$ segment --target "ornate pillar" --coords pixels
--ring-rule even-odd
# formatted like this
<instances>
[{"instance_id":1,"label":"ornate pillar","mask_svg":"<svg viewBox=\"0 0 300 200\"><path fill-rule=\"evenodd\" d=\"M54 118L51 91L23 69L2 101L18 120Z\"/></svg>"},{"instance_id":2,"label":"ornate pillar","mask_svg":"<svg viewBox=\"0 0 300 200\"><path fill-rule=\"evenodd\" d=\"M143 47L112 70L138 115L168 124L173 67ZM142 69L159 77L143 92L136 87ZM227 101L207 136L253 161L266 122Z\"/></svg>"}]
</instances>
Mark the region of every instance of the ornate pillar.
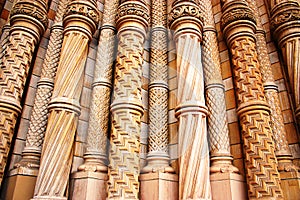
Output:
<instances>
[{"instance_id":1,"label":"ornate pillar","mask_svg":"<svg viewBox=\"0 0 300 200\"><path fill-rule=\"evenodd\" d=\"M6 164L7 158L17 119L20 115L22 108L21 103L21 99L23 95L24 87L28 75L33 53L38 43L48 24L47 15L47 0L19 0L15 3L10 15L10 27L11 25L9 40L7 45L5 54L2 58L0 76L0 139L0 184L2 181L3 174Z\"/></svg>"},{"instance_id":2,"label":"ornate pillar","mask_svg":"<svg viewBox=\"0 0 300 200\"><path fill-rule=\"evenodd\" d=\"M51 34L45 60L42 67L42 72L40 80L38 82L36 95L30 119L30 123L26 139L26 144L22 154L22 158L19 163L15 164L14 169L10 173L8 184L8 191L16 191L10 198L15 199L25 198L30 199L33 195L34 187L39 168L42 145L47 124L48 114L48 105L51 98L54 84L54 80L59 60L62 42L63 42L63 29L62 20L68 0L64 0L59 2L56 17L55 16L54 24L51 28ZM24 188L24 184L31 185L25 191L20 188ZM9 199L9 197L5 198Z\"/></svg>"},{"instance_id":3,"label":"ornate pillar","mask_svg":"<svg viewBox=\"0 0 300 200\"><path fill-rule=\"evenodd\" d=\"M72 148L80 110L79 99L81 94L83 82L84 67L88 52L88 44L92 37L93 32L96 30L98 24L99 16L96 6L95 0L73 0L68 6L63 21L65 28L60 60L58 66L52 98L49 104L49 117L43 147L40 168L38 176L33 199L66 199L66 188L68 181L73 153Z\"/></svg>"},{"instance_id":4,"label":"ornate pillar","mask_svg":"<svg viewBox=\"0 0 300 200\"><path fill-rule=\"evenodd\" d=\"M172 10L170 14L170 27L174 32L174 40L176 44L177 56L177 79L178 83L177 104L175 114L179 121L178 136L179 176L179 199L211 199L211 192L209 174L209 152L207 140L206 118L208 111L205 105L203 69L202 65L201 50L202 31L203 21L199 7L195 1L187 1L175 0L172 6Z\"/></svg>"},{"instance_id":5,"label":"ornate pillar","mask_svg":"<svg viewBox=\"0 0 300 200\"><path fill-rule=\"evenodd\" d=\"M139 187L139 183L138 179L140 171L139 162L140 143L139 139L140 135L140 127L141 117L143 113L143 109L141 99L141 83L143 56L143 49L149 17L149 11L144 0L132 0L126 1L122 0L118 10L117 20L118 38L119 39L116 66L114 86L113 101L111 105L112 119L112 126L110 144L110 155L109 159L110 163L109 169L108 196L109 199L138 199Z\"/></svg>"},{"instance_id":6,"label":"ornate pillar","mask_svg":"<svg viewBox=\"0 0 300 200\"><path fill-rule=\"evenodd\" d=\"M152 14L151 35L150 70L149 97L149 127L148 146L147 165L142 170L143 175L140 176L141 186L141 198L145 200L164 199L178 199L178 194L177 175L173 174L165 174L168 173L174 173L173 168L169 166L169 159L168 146L169 142L168 119L168 46L167 23L167 4L166 0L152 0Z\"/></svg>"},{"instance_id":7,"label":"ornate pillar","mask_svg":"<svg viewBox=\"0 0 300 200\"><path fill-rule=\"evenodd\" d=\"M290 86L294 95L294 101L296 104L296 109L295 113L299 122L300 108L300 78L299 74L300 66L298 63L300 60L299 46L300 42L300 21L299 23L300 15L300 5L296 2L287 1L285 2L273 2L272 8L271 28L274 34L275 39L277 39L282 52L285 64L287 69ZM272 90L272 86L276 86L274 83L273 77L270 78L271 69L266 78L266 82L269 83L266 89L266 95L270 102L272 115L271 116L274 133L276 155L278 160L278 169L280 173L281 181L281 186L283 190L285 198L290 199L297 199L300 192L300 177L299 168L292 164L292 160L293 158L289 148L280 107L277 88ZM265 37L259 30L257 34L258 41L264 41L264 46L265 44ZM271 67L270 62L268 59L264 66ZM290 192L292 186L294 192ZM261 26L260 21L257 25ZM267 53L266 46L264 51ZM264 61L262 56L262 61Z\"/></svg>"},{"instance_id":8,"label":"ornate pillar","mask_svg":"<svg viewBox=\"0 0 300 200\"><path fill-rule=\"evenodd\" d=\"M256 23L255 18L247 3L242 0L237 1L226 1L222 8L223 12L222 21L222 25L227 43L231 51L231 56L235 83L237 94L237 98L238 106L237 113L239 117L241 126L244 145L246 175L248 186L248 193L249 199L282 199L282 192L280 186L279 174L277 170L277 162L274 151L274 143L272 137L272 133L270 125L270 109L266 101L262 80L256 47L256 40L254 32L256 28Z\"/></svg>"},{"instance_id":9,"label":"ornate pillar","mask_svg":"<svg viewBox=\"0 0 300 200\"><path fill-rule=\"evenodd\" d=\"M295 114L298 120L298 124L300 124L300 69L300 55L299 51L300 37L300 20L300 6L299 2L288 0L290 1L282 1L274 3L271 9L271 29L273 33L274 38L276 38L279 47L281 48L284 61L287 69L290 86L293 94L295 107Z\"/></svg>"},{"instance_id":10,"label":"ornate pillar","mask_svg":"<svg viewBox=\"0 0 300 200\"><path fill-rule=\"evenodd\" d=\"M115 20L119 3L119 0L106 0L104 6L103 21L98 45L94 75L94 80L92 86L92 98L91 102L87 142L87 149L84 155L84 164L79 167L77 172L71 177L74 179L74 191L72 197L73 200L94 199L106 199L107 195L106 189L107 173L108 169L107 168L108 163L107 158L107 147L110 111L110 99L112 87L112 77L114 57L115 57L114 52L116 40L116 29Z\"/></svg>"},{"instance_id":11,"label":"ornate pillar","mask_svg":"<svg viewBox=\"0 0 300 200\"><path fill-rule=\"evenodd\" d=\"M217 33L215 26L212 9L212 5L210 0L205 0L203 1L199 1L202 11L204 19L203 42L203 61L205 84L206 103L208 108L208 131L210 146L210 156L211 166L210 166L212 194L213 199L232 199L233 197L239 199L244 199L247 197L245 187L243 176L239 175L238 169L232 165L232 156L230 152L229 133L226 111L225 96L225 87L222 80L220 60L217 37ZM220 192L220 190L227 191L226 194Z\"/></svg>"}]
</instances>

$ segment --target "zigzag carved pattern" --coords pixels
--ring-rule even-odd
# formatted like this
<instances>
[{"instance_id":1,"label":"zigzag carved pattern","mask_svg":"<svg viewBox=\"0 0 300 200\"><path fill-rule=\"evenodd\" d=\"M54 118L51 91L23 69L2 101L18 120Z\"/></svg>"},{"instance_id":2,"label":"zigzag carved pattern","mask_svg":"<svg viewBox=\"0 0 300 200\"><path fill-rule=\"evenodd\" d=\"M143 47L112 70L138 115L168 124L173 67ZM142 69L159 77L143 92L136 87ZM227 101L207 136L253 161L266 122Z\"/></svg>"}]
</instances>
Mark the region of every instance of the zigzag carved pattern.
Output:
<instances>
[{"instance_id":1,"label":"zigzag carved pattern","mask_svg":"<svg viewBox=\"0 0 300 200\"><path fill-rule=\"evenodd\" d=\"M241 122L242 126L242 130L244 143L245 155L247 174L247 179L249 190L249 198L276 197L282 197L281 190L279 186L279 175L277 169L276 160L274 152L274 144L271 135L271 130L269 124L269 116L268 112L264 111L257 110L255 111L246 113L240 117Z\"/></svg>"},{"instance_id":2,"label":"zigzag carved pattern","mask_svg":"<svg viewBox=\"0 0 300 200\"><path fill-rule=\"evenodd\" d=\"M32 35L16 30L11 33L8 45L6 49L6 54L2 59L0 75L0 96L7 97L14 99L16 104L20 104L21 98L23 94L24 87L27 77L34 48L36 41ZM17 119L20 114L11 109L6 109L2 108L0 111L0 131L0 150L1 148L0 157L0 184L2 181L2 179L10 146L11 141L13 136L15 124Z\"/></svg>"},{"instance_id":3,"label":"zigzag carved pattern","mask_svg":"<svg viewBox=\"0 0 300 200\"><path fill-rule=\"evenodd\" d=\"M110 162L111 166L109 170L109 180L108 197L111 198L134 199L138 199L139 185L138 179L139 171L139 161L140 141L139 142L141 112L131 108L121 109L120 108L112 111L112 126L111 141ZM132 31L125 31L120 33L119 38L115 83L114 94L114 102L118 102L122 103L122 100L127 100L131 101L134 99L141 106L141 70L143 59L143 46L144 38L142 34ZM124 106L126 106L127 102L124 102Z\"/></svg>"},{"instance_id":4,"label":"zigzag carved pattern","mask_svg":"<svg viewBox=\"0 0 300 200\"><path fill-rule=\"evenodd\" d=\"M8 24L6 24L3 28L1 37L0 46L1 44L0 49L0 66L4 65L3 64L3 57L4 57L6 53L5 52L7 47L9 43L9 37L10 25Z\"/></svg>"},{"instance_id":5,"label":"zigzag carved pattern","mask_svg":"<svg viewBox=\"0 0 300 200\"><path fill-rule=\"evenodd\" d=\"M244 144L247 175L247 180L249 188L249 198L274 197L282 197L281 190L279 184L279 175L276 166L276 160L274 150L274 145L271 134L269 122L270 122L270 117L268 112L254 107L252 111L247 111L239 115L242 129ZM242 38L236 39L232 45L231 49L234 67L235 81L237 88L237 92L239 103L257 101L255 100L265 101L264 93L263 89L261 76L257 59L256 47L254 41L249 37L244 37Z\"/></svg>"},{"instance_id":6,"label":"zigzag carved pattern","mask_svg":"<svg viewBox=\"0 0 300 200\"><path fill-rule=\"evenodd\" d=\"M140 169L139 162L139 158L140 144L139 140L140 128L140 122L141 114L133 110L124 109L113 112L112 116L113 120L112 125L111 141L110 160L110 165L108 186L109 186L108 198L133 199L138 199L139 188L139 184L138 179Z\"/></svg>"},{"instance_id":7,"label":"zigzag carved pattern","mask_svg":"<svg viewBox=\"0 0 300 200\"><path fill-rule=\"evenodd\" d=\"M150 95L149 102L149 137L148 142L149 148L149 152L153 151L168 152L168 90L165 88L161 88L157 87L155 88L151 88L149 91L149 97Z\"/></svg>"},{"instance_id":8,"label":"zigzag carved pattern","mask_svg":"<svg viewBox=\"0 0 300 200\"><path fill-rule=\"evenodd\" d=\"M255 100L265 101L265 99L262 82L261 74L259 70L259 65L256 51L256 47L255 43L252 38L248 37L244 37L235 40L231 47L232 58L233 64L235 67L234 73L236 86L238 89L237 93L238 103L248 102Z\"/></svg>"},{"instance_id":9,"label":"zigzag carved pattern","mask_svg":"<svg viewBox=\"0 0 300 200\"><path fill-rule=\"evenodd\" d=\"M115 82L115 86L114 99L127 98L125 99L132 98L136 99L141 102L141 79L142 73L141 68L143 61L142 52L143 54L143 45L144 39L142 34L135 32L124 32L119 36L120 38L118 48L117 62Z\"/></svg>"},{"instance_id":10,"label":"zigzag carved pattern","mask_svg":"<svg viewBox=\"0 0 300 200\"><path fill-rule=\"evenodd\" d=\"M2 177L4 176L4 172L9 151L12 138L17 118L19 114L20 113L15 112L12 110L5 109L4 107L0 106L0 184L2 181Z\"/></svg>"}]
</instances>

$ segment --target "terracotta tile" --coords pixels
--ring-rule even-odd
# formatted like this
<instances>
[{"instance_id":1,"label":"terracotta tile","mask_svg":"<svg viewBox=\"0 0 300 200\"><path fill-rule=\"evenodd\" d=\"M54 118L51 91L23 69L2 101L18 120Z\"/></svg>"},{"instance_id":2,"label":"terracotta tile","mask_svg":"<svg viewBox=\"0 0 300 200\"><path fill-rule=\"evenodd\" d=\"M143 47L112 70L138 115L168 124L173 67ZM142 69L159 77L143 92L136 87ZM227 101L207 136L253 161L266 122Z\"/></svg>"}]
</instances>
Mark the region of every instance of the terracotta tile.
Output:
<instances>
[{"instance_id":1,"label":"terracotta tile","mask_svg":"<svg viewBox=\"0 0 300 200\"><path fill-rule=\"evenodd\" d=\"M230 109L234 108L236 107L235 94L234 89L231 89L227 91L226 90L225 95L226 108L227 110Z\"/></svg>"},{"instance_id":2,"label":"terracotta tile","mask_svg":"<svg viewBox=\"0 0 300 200\"><path fill-rule=\"evenodd\" d=\"M231 144L236 144L241 143L241 137L239 129L239 125L238 122L235 122L228 124L229 131L230 143Z\"/></svg>"},{"instance_id":3,"label":"terracotta tile","mask_svg":"<svg viewBox=\"0 0 300 200\"><path fill-rule=\"evenodd\" d=\"M299 142L299 139L298 139L296 130L295 125L294 123L288 123L290 124L285 124L285 127L287 139L289 144L293 144Z\"/></svg>"}]
</instances>

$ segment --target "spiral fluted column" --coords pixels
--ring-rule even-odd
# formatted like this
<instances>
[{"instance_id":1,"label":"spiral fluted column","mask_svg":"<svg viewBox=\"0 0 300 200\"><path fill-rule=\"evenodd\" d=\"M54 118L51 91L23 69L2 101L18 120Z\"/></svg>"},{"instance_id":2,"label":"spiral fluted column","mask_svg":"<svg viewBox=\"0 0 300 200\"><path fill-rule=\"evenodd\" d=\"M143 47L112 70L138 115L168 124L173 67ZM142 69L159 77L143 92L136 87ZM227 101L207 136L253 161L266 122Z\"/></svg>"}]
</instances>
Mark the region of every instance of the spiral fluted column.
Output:
<instances>
[{"instance_id":1,"label":"spiral fluted column","mask_svg":"<svg viewBox=\"0 0 300 200\"><path fill-rule=\"evenodd\" d=\"M107 175L108 167L107 148L109 125L111 92L112 88L113 65L115 56L116 34L116 26L115 22L119 4L119 0L106 0L104 6L103 17L96 58L96 62L94 72L94 78L92 86L92 96L90 109L89 124L87 131L87 148L84 157L84 163L78 168L78 172L74 173L72 177L75 179L74 186L74 191L72 195L72 200L95 199L106 199L107 195L106 188ZM95 187L99 188L95 191Z\"/></svg>"},{"instance_id":2,"label":"spiral fluted column","mask_svg":"<svg viewBox=\"0 0 300 200\"><path fill-rule=\"evenodd\" d=\"M170 27L174 32L174 40L176 44L177 61L177 79L178 83L177 104L175 114L179 121L178 134L179 177L179 199L211 199L211 192L209 174L209 152L207 138L207 130L206 119L208 111L205 104L203 68L201 54L202 54L201 47L203 21L199 7L195 1L184 1L178 0L173 3L170 15Z\"/></svg>"},{"instance_id":3,"label":"spiral fluted column","mask_svg":"<svg viewBox=\"0 0 300 200\"><path fill-rule=\"evenodd\" d=\"M7 45L5 54L2 56L0 76L0 183L1 183L6 164L11 142L15 129L17 119L20 115L22 108L21 103L21 99L23 95L24 87L28 74L33 54L40 39L48 24L47 15L47 0L19 0L14 5L10 14L10 32Z\"/></svg>"},{"instance_id":4,"label":"spiral fluted column","mask_svg":"<svg viewBox=\"0 0 300 200\"><path fill-rule=\"evenodd\" d=\"M254 15L246 1L241 0L237 1L226 1L222 7L223 15L221 20L225 38L230 49L235 83L238 106L237 112L240 122L244 144L246 176L248 187L248 195L250 199L282 199L282 191L280 187L280 180L277 168L277 160L274 152L275 148L270 125L270 109L266 101L260 68L258 60L256 40L255 35L256 23Z\"/></svg>"},{"instance_id":5,"label":"spiral fluted column","mask_svg":"<svg viewBox=\"0 0 300 200\"><path fill-rule=\"evenodd\" d=\"M57 71L53 92L53 96L49 104L49 117L43 146L39 173L38 175L33 199L67 199L66 192L72 159L73 153L72 149L80 111L79 99L82 91L83 85L84 68L88 52L88 45L93 33L97 27L99 19L99 14L94 0L75 0L70 2L64 15L63 23L64 25L64 35L60 59Z\"/></svg>"},{"instance_id":6,"label":"spiral fluted column","mask_svg":"<svg viewBox=\"0 0 300 200\"><path fill-rule=\"evenodd\" d=\"M110 143L110 154L109 158L110 164L109 168L108 195L108 199L138 199L139 189L139 181L138 181L140 170L139 159L140 147L141 117L144 111L141 100L143 52L143 49L149 17L149 11L144 0L132 0L126 1L122 0L118 10L117 20L118 38L118 49L116 61L116 65L114 87L113 100L111 106L112 123Z\"/></svg>"},{"instance_id":7,"label":"spiral fluted column","mask_svg":"<svg viewBox=\"0 0 300 200\"><path fill-rule=\"evenodd\" d=\"M300 63L300 55L299 51L300 39L300 3L296 1L280 1L273 3L271 10L271 22L270 26L273 33L274 38L276 38L278 45L281 49L283 57L287 71L289 80L289 84L293 94L293 99L295 106L295 114L299 125L300 123Z\"/></svg>"}]
</instances>

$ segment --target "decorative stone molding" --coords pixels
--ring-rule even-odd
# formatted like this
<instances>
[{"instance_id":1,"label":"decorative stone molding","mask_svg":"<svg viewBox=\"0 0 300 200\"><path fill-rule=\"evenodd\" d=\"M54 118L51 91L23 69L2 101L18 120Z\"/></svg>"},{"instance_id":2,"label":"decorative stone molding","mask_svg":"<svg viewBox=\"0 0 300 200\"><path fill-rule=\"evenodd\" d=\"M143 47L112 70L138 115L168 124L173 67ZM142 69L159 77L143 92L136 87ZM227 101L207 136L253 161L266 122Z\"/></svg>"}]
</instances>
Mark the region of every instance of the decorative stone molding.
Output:
<instances>
[{"instance_id":1,"label":"decorative stone molding","mask_svg":"<svg viewBox=\"0 0 300 200\"><path fill-rule=\"evenodd\" d=\"M178 0L173 2L170 18L170 28L175 31L173 36L176 43L177 63L177 79L178 83L177 104L175 111L175 115L178 119L179 123L178 131L178 135L179 175L179 199L211 199L211 192L209 176L209 153L207 139L206 119L208 111L205 105L203 68L202 65L201 53L202 20L198 17L200 10L195 1L182 1ZM180 14L173 20L177 13L185 13L181 15ZM194 184L189 184L193 182Z\"/></svg>"},{"instance_id":2,"label":"decorative stone molding","mask_svg":"<svg viewBox=\"0 0 300 200\"><path fill-rule=\"evenodd\" d=\"M0 137L1 138L0 145L0 183L2 179L10 146L12 140L17 119L20 115L22 107L21 106L21 97L22 99L25 84L29 71L33 53L39 41L41 36L46 28L46 19L44 18L47 14L46 9L47 5L46 1L40 0L35 1L29 0L19 0L14 6L10 18L10 24L11 26L10 33L5 51L5 55L2 56L0 76L0 130L1 128Z\"/></svg>"},{"instance_id":3,"label":"decorative stone molding","mask_svg":"<svg viewBox=\"0 0 300 200\"><path fill-rule=\"evenodd\" d=\"M113 100L111 105L112 123L110 145L110 155L109 159L110 163L109 169L108 192L108 198L117 199L138 199L139 189L139 183L138 179L140 171L140 162L139 158L140 146L140 129L141 117L143 113L143 108L141 100L141 83L143 56L143 46L146 34L146 29L148 25L147 17L141 16L149 16L149 11L144 1L131 0L133 1L122 1L119 7L119 15L117 19L118 39L119 39L117 56L116 61L116 66L114 86Z\"/></svg>"},{"instance_id":4,"label":"decorative stone molding","mask_svg":"<svg viewBox=\"0 0 300 200\"><path fill-rule=\"evenodd\" d=\"M49 104L49 116L42 153L41 162L33 199L66 199L66 189L72 161L73 151L72 149L80 111L79 99L83 88L83 82L84 68L88 52L88 44L98 23L94 22L94 17L78 15L78 13L64 16L64 23L65 30L60 59L57 71L53 93L53 96ZM96 2L87 0L83 4L96 10ZM68 6L74 6L78 3L78 7L82 6L82 1L75 0ZM98 10L96 15L99 15Z\"/></svg>"},{"instance_id":5,"label":"decorative stone molding","mask_svg":"<svg viewBox=\"0 0 300 200\"><path fill-rule=\"evenodd\" d=\"M223 6L223 15L222 26L224 30L224 34L231 51L231 57L234 70L234 78L235 82L238 107L237 111L240 121L244 143L246 175L248 186L248 195L250 199L269 198L283 198L280 186L279 174L277 168L277 162L274 151L274 143L272 137L272 133L270 125L270 108L266 101L264 91L257 53L255 33L256 26L253 19L240 18L235 21L227 20L229 13L236 9L245 9L245 13L249 13L249 15L254 16L251 12L248 5L245 1L240 0L238 1L227 1Z\"/></svg>"}]
</instances>

